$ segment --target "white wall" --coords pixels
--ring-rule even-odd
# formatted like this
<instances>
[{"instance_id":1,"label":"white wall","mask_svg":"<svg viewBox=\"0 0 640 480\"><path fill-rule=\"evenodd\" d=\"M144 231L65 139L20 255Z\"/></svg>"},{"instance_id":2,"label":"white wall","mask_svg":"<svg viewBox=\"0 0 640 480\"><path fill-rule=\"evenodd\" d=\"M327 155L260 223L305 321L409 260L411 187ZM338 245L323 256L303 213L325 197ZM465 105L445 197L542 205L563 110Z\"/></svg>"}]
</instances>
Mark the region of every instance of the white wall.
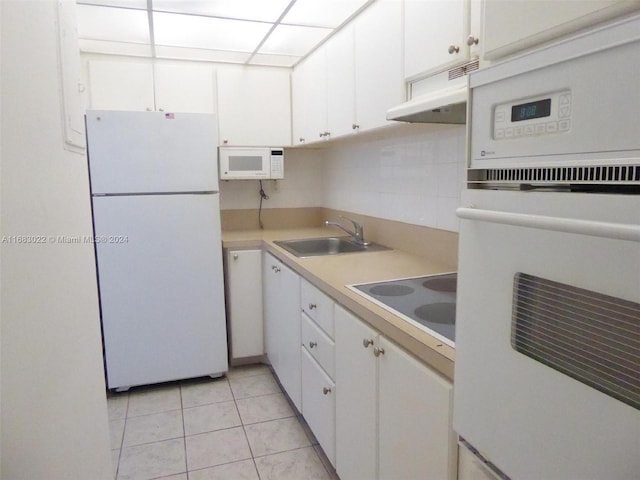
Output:
<instances>
[{"instance_id":1,"label":"white wall","mask_svg":"<svg viewBox=\"0 0 640 480\"><path fill-rule=\"evenodd\" d=\"M113 479L103 371L94 256L91 244L62 244L49 237L92 235L86 157L63 149L56 25L56 2L49 0L3 0L1 19L1 179L1 309L1 478L9 480L72 479ZM43 243L15 243L12 236L43 239Z\"/></svg>"}]
</instances>

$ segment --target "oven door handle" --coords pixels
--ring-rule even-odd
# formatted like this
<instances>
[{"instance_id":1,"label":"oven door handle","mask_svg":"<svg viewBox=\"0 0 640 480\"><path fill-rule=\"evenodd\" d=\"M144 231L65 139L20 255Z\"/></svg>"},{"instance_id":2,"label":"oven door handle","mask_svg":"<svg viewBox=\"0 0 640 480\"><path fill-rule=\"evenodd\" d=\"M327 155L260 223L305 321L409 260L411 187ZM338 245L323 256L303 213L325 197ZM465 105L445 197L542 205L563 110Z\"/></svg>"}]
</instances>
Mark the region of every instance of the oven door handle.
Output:
<instances>
[{"instance_id":1,"label":"oven door handle","mask_svg":"<svg viewBox=\"0 0 640 480\"><path fill-rule=\"evenodd\" d=\"M500 211L479 209L472 207L462 207L455 210L459 219L471 220L540 229L568 233L640 242L640 225L605 222L568 218L543 216L543 215L524 214Z\"/></svg>"}]
</instances>

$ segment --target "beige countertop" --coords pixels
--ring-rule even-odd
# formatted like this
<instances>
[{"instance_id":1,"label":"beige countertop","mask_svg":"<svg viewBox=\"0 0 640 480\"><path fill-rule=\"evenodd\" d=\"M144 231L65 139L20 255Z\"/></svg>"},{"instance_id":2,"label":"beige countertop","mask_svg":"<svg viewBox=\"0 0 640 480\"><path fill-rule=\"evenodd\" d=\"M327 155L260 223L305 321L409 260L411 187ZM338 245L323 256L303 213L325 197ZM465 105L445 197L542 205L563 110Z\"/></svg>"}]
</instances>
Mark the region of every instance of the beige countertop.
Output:
<instances>
[{"instance_id":1,"label":"beige countertop","mask_svg":"<svg viewBox=\"0 0 640 480\"><path fill-rule=\"evenodd\" d=\"M380 281L417 276L450 272L451 268L440 262L397 250L298 258L273 243L276 240L284 240L331 236L336 233L323 228L297 228L295 229L224 231L222 235L223 247L233 249L263 248L275 256L307 280L386 336L429 365L448 379L452 381L455 356L455 349L443 343L428 333L348 289L345 285Z\"/></svg>"}]
</instances>

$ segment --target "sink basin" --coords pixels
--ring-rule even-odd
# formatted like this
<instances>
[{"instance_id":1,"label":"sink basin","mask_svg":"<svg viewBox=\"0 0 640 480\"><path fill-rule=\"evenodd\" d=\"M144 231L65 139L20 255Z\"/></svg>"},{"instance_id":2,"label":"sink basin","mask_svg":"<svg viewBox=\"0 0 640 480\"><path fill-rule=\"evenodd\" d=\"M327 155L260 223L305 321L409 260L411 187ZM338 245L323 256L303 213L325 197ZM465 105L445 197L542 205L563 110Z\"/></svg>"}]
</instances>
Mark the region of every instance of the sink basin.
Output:
<instances>
[{"instance_id":1,"label":"sink basin","mask_svg":"<svg viewBox=\"0 0 640 480\"><path fill-rule=\"evenodd\" d=\"M347 237L323 237L319 238L315 238L281 241L275 241L274 243L283 248L297 257L304 257L330 255L361 252L366 252L388 250L387 247L377 244L372 244L365 246L356 243Z\"/></svg>"}]
</instances>

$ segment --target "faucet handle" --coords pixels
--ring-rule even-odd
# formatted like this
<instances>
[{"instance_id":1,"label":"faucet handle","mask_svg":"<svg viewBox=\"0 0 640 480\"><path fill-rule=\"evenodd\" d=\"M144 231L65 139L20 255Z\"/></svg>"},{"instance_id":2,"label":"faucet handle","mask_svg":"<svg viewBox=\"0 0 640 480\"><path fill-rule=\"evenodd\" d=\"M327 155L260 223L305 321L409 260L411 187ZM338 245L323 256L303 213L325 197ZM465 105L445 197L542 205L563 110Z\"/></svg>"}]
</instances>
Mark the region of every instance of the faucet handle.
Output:
<instances>
[{"instance_id":1,"label":"faucet handle","mask_svg":"<svg viewBox=\"0 0 640 480\"><path fill-rule=\"evenodd\" d=\"M346 219L352 223L355 229L355 235L356 241L363 245L369 245L369 242L365 242L364 240L363 225L358 222L350 218L340 214L340 218Z\"/></svg>"},{"instance_id":2,"label":"faucet handle","mask_svg":"<svg viewBox=\"0 0 640 480\"><path fill-rule=\"evenodd\" d=\"M350 218L343 215L339 215L339 219L340 218L350 221L353 225L357 232L362 232L362 225L356 221Z\"/></svg>"}]
</instances>

